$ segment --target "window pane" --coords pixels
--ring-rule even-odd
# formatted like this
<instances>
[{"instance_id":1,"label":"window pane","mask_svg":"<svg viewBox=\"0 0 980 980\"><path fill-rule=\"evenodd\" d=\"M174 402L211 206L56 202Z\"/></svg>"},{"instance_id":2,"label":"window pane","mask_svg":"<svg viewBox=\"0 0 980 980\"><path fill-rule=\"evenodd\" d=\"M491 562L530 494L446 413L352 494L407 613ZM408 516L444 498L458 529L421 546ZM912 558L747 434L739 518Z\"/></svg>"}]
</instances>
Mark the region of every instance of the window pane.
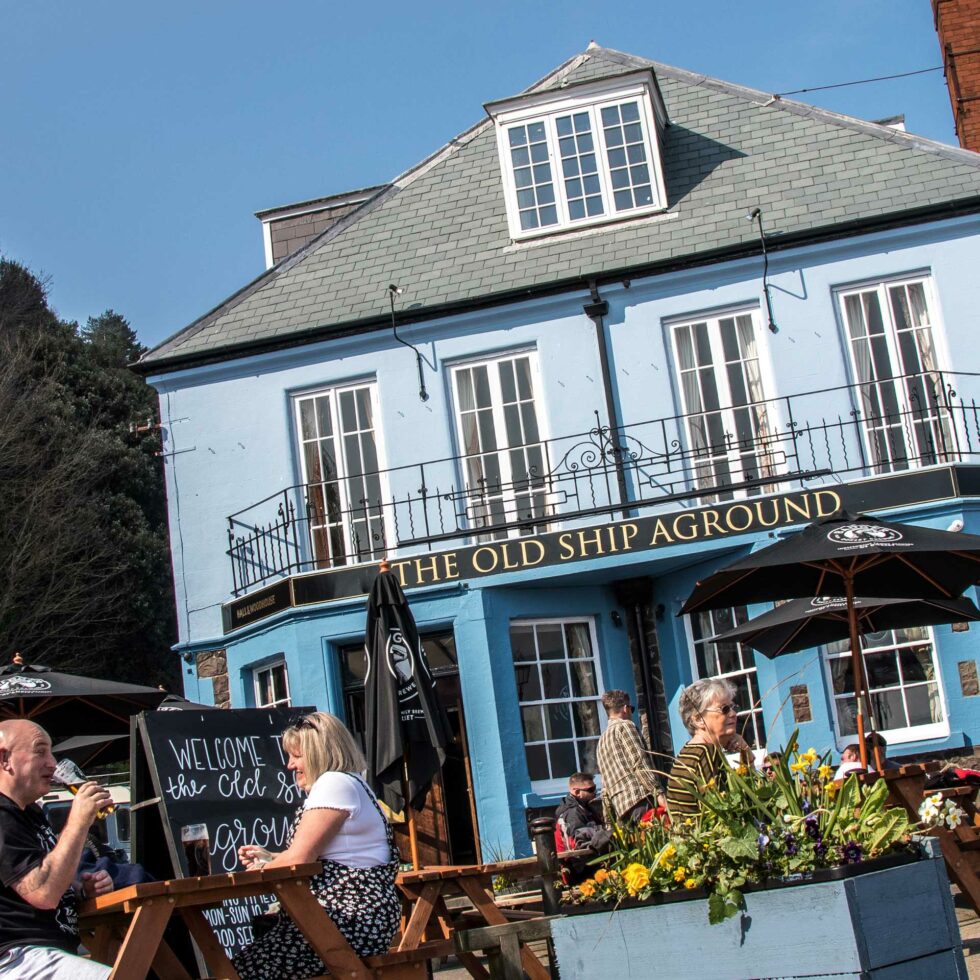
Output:
<instances>
[{"instance_id":1,"label":"window pane","mask_svg":"<svg viewBox=\"0 0 980 980\"><path fill-rule=\"evenodd\" d=\"M575 748L573 742L559 742L549 744L549 752L551 764L552 778L566 778L576 771L577 767Z\"/></svg>"},{"instance_id":2,"label":"window pane","mask_svg":"<svg viewBox=\"0 0 980 980\"><path fill-rule=\"evenodd\" d=\"M532 781L547 780L550 774L549 770L546 745L526 745L525 750L529 776Z\"/></svg>"},{"instance_id":3,"label":"window pane","mask_svg":"<svg viewBox=\"0 0 980 980\"><path fill-rule=\"evenodd\" d=\"M579 736L598 736L600 732L600 723L598 709L598 703L593 701L573 702L575 726L575 734Z\"/></svg>"},{"instance_id":4,"label":"window pane","mask_svg":"<svg viewBox=\"0 0 980 980\"><path fill-rule=\"evenodd\" d=\"M525 742L541 741L545 739L541 705L527 705L521 707L522 722Z\"/></svg>"},{"instance_id":5,"label":"window pane","mask_svg":"<svg viewBox=\"0 0 980 980\"><path fill-rule=\"evenodd\" d=\"M546 708L546 732L548 739L560 739L569 738L573 735L570 707L568 702L549 704Z\"/></svg>"},{"instance_id":6,"label":"window pane","mask_svg":"<svg viewBox=\"0 0 980 980\"><path fill-rule=\"evenodd\" d=\"M564 699L570 697L570 687L566 665L563 661L556 663L545 663L541 664L543 692L543 697L547 699Z\"/></svg>"},{"instance_id":7,"label":"window pane","mask_svg":"<svg viewBox=\"0 0 980 980\"><path fill-rule=\"evenodd\" d=\"M537 634L541 660L564 658L565 653L562 635L562 629L559 624L537 626Z\"/></svg>"}]
</instances>

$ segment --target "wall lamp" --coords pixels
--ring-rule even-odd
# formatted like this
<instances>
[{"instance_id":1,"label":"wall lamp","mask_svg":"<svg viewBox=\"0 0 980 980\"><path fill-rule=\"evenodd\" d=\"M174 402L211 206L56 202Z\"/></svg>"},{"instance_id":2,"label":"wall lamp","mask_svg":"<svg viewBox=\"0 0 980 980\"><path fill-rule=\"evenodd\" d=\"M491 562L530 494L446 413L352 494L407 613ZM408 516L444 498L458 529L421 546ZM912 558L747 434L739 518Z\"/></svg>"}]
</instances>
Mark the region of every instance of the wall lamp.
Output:
<instances>
[{"instance_id":1,"label":"wall lamp","mask_svg":"<svg viewBox=\"0 0 980 980\"><path fill-rule=\"evenodd\" d=\"M416 354L419 385L419 397L422 402L426 402L429 398L425 385L423 371L423 357L417 348L412 344L398 336L396 324L395 309L395 297L403 294L403 288L390 283L387 289L390 304L391 324L394 338L403 345L410 348Z\"/></svg>"},{"instance_id":2,"label":"wall lamp","mask_svg":"<svg viewBox=\"0 0 980 980\"><path fill-rule=\"evenodd\" d=\"M763 225L761 207L754 207L745 218L750 221L756 221L758 225L763 257L763 286L768 316L768 326L771 332L778 333L779 329L774 319L768 276L768 260L767 243Z\"/></svg>"}]
</instances>

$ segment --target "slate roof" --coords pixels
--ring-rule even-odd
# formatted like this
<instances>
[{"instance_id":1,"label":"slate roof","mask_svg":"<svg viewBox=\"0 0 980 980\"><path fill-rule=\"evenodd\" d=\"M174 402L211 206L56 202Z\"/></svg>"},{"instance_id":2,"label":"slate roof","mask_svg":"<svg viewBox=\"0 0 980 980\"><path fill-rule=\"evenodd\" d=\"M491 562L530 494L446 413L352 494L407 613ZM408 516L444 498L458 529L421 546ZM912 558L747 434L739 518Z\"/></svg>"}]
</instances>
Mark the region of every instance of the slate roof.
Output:
<instances>
[{"instance_id":1,"label":"slate roof","mask_svg":"<svg viewBox=\"0 0 980 980\"><path fill-rule=\"evenodd\" d=\"M510 240L492 121L484 118L297 252L243 288L230 299L145 355L139 365L145 372L153 372L386 324L385 288L390 281L411 286L404 299L413 319L528 293L532 289L581 286L583 277L600 278L635 268L650 272L673 263L707 261L719 255L758 250L758 232L745 217L751 207L761 205L772 245L824 228L835 234L844 225L929 208L980 210L980 154L834 113L605 48L590 46L526 91L546 90L559 85L653 68L671 120L663 138L669 215L637 219L515 244Z\"/></svg>"}]
</instances>

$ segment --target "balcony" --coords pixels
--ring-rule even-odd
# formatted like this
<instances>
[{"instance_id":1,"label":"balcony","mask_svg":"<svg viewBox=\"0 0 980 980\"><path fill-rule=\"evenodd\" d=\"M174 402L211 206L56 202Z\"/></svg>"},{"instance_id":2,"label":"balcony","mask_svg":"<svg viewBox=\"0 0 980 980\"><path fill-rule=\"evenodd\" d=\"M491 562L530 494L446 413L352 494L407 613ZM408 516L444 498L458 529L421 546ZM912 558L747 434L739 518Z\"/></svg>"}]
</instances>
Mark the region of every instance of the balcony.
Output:
<instances>
[{"instance_id":1,"label":"balcony","mask_svg":"<svg viewBox=\"0 0 980 980\"><path fill-rule=\"evenodd\" d=\"M781 489L834 483L948 463L974 461L980 454L980 374L932 372L838 387L609 428L596 412L592 429L568 436L340 477L286 488L227 517L228 550L235 596L290 574L380 560L385 555L416 553L442 544L497 540L603 518L616 519L678 502L691 506L766 494ZM385 488L369 495L364 487Z\"/></svg>"}]
</instances>

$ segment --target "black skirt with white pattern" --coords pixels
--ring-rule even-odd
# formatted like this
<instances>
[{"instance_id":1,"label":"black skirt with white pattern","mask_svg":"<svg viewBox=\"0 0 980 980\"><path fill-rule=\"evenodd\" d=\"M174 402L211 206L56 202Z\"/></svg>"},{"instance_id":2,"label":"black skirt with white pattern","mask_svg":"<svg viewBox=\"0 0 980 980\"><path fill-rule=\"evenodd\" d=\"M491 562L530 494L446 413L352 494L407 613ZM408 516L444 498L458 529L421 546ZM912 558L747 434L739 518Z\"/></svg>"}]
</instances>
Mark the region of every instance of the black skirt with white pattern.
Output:
<instances>
[{"instance_id":1,"label":"black skirt with white pattern","mask_svg":"<svg viewBox=\"0 0 980 980\"><path fill-rule=\"evenodd\" d=\"M352 868L330 860L322 860L323 870L311 879L311 891L359 957L386 953L399 926L401 907L395 882L399 864L398 853L394 846L391 828L374 799L373 793L367 792L384 823L391 861L385 864L367 868ZM234 957L233 964L242 980L301 980L329 972L288 915L281 911L272 928L263 936L242 950ZM287 848L291 842L304 810L299 807L287 840Z\"/></svg>"}]
</instances>

